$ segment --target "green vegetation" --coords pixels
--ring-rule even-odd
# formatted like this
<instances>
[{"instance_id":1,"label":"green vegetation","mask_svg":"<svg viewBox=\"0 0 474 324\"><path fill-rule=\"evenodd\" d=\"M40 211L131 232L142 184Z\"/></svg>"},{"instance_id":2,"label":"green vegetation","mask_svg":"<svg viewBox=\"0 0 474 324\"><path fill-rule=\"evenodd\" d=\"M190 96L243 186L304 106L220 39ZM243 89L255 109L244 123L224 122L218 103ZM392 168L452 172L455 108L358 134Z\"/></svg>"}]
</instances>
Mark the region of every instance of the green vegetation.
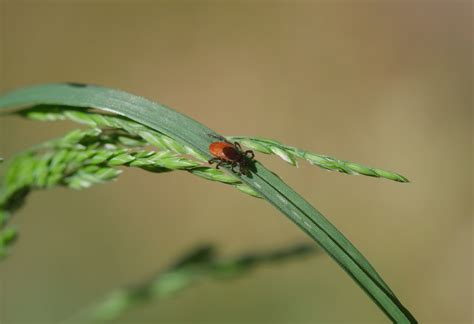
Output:
<instances>
[{"instance_id":1,"label":"green vegetation","mask_svg":"<svg viewBox=\"0 0 474 324\"><path fill-rule=\"evenodd\" d=\"M393 322L417 322L365 258L326 218L274 174L257 161L250 176L212 169L206 162L211 156L207 149L214 140L210 135L219 136L215 132L201 124L171 109L130 94L102 87L77 84L50 84L17 90L0 97L0 108L23 106L32 107L18 112L25 117L40 120L57 120L68 119L90 126L85 130L76 130L60 138L37 146L12 158L7 165L0 195L0 252L4 255L16 235L12 227L6 227L13 213L22 205L27 194L34 190L61 185L77 189L113 180L118 176L120 166L136 167L153 172L166 172L176 170L183 170L206 179L230 184L245 193L265 199L285 215L321 246L360 286ZM237 136L228 138L260 152L276 154L292 165L296 165L296 158L301 158L321 167L349 174L360 174L376 177L381 177L401 182L407 182L407 178L395 173L315 154L270 140ZM102 110L97 112L89 108Z\"/></svg>"},{"instance_id":2,"label":"green vegetation","mask_svg":"<svg viewBox=\"0 0 474 324\"><path fill-rule=\"evenodd\" d=\"M181 258L167 269L156 273L145 280L112 292L87 308L67 319L64 323L92 322L97 321L101 322L117 319L131 309L149 302L169 297L194 284L207 279L228 280L238 277L262 265L282 262L296 257L300 258L314 253L318 251L314 246L298 245L288 248L271 251L264 253L250 253L231 259L224 259L218 258L215 247L208 245L196 248Z\"/></svg>"}]
</instances>

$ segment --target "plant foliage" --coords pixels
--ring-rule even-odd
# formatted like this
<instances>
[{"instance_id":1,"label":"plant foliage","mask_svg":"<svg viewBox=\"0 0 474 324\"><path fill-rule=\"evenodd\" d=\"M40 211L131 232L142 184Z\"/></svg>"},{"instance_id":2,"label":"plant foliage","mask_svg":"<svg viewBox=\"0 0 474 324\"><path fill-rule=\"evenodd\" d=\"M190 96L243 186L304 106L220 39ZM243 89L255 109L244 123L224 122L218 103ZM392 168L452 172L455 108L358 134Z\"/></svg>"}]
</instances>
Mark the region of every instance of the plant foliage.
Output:
<instances>
[{"instance_id":1,"label":"plant foliage","mask_svg":"<svg viewBox=\"0 0 474 324\"><path fill-rule=\"evenodd\" d=\"M108 321L117 319L124 315L128 310L155 300L160 300L175 294L195 283L208 279L226 280L235 278L251 271L260 266L274 264L294 258L300 258L319 251L310 245L301 244L287 248L277 249L263 253L248 253L235 258L223 259L218 257L214 246L208 245L199 246L185 255L166 269L158 272L142 281L112 292L93 304L68 319L62 323L78 323L98 321Z\"/></svg>"},{"instance_id":2,"label":"plant foliage","mask_svg":"<svg viewBox=\"0 0 474 324\"><path fill-rule=\"evenodd\" d=\"M360 252L319 212L288 186L275 174L256 161L250 176L222 172L211 168L203 163L211 157L208 148L218 134L192 119L166 107L127 93L97 86L78 84L49 84L17 90L0 97L0 108L20 106L34 106L21 112L24 116L41 120L69 119L88 125L93 129L74 131L63 138L41 145L15 157L7 170L0 202L0 223L4 228L11 213L20 206L28 192L33 189L64 185L74 188L80 188L115 179L119 172L117 166L138 167L149 171L160 172L175 170L184 170L207 179L228 183L249 194L263 198L272 204L319 244L364 290L391 320L398 322L417 322ZM361 174L403 182L407 179L398 174L318 155L270 140L244 137L230 137L257 151L276 154L291 164L296 164L294 158L298 157L324 168L350 174ZM13 242L12 235L3 230L1 238L2 246ZM146 149L146 144L158 148L159 152ZM102 113L92 112L89 108L100 109Z\"/></svg>"}]
</instances>

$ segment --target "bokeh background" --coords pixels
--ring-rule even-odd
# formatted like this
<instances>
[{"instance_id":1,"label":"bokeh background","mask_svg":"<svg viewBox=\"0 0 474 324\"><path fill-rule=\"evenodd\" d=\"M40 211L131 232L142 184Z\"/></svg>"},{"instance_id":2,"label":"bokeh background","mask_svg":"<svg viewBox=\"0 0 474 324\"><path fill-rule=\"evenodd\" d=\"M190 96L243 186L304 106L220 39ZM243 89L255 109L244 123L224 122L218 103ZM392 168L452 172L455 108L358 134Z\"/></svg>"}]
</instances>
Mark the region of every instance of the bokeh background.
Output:
<instances>
[{"instance_id":1,"label":"bokeh background","mask_svg":"<svg viewBox=\"0 0 474 324\"><path fill-rule=\"evenodd\" d=\"M472 323L472 3L468 1L315 1L311 2L95 1L2 1L0 6L1 46L1 92L37 83L64 81L94 83L125 90L165 104L196 119L223 134L269 137L315 152L400 172L413 182L407 184L327 172L303 163L297 170L274 157L257 156L331 220L365 254L403 302L422 323ZM20 227L22 235L6 262L1 263L0 323L52 323L63 320L111 290L139 280L171 263L178 256L202 242L217 243L223 256L234 256L247 251L263 251L310 240L278 211L263 201L251 198L221 184L208 182L183 172L155 175L128 169L117 182L78 192L60 189L33 194L13 222ZM200 323L231 323L388 322L382 313L327 255L320 255L264 268L231 282L206 281L170 299L135 310L125 318L124 322ZM37 142L59 136L76 125L69 123L39 123L4 116L0 120L0 156L6 157Z\"/></svg>"}]
</instances>

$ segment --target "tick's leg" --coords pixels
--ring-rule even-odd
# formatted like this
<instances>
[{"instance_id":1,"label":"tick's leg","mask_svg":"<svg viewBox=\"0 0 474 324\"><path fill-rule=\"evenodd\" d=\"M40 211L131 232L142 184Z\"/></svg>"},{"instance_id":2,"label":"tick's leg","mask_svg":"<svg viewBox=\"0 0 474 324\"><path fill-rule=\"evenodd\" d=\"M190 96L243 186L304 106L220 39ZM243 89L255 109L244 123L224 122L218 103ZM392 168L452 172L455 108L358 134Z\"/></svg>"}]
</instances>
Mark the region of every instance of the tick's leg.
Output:
<instances>
[{"instance_id":1,"label":"tick's leg","mask_svg":"<svg viewBox=\"0 0 474 324\"><path fill-rule=\"evenodd\" d=\"M209 134L208 135L208 136L219 140L227 143L231 144L233 143L231 143L224 137L219 135Z\"/></svg>"},{"instance_id":2,"label":"tick's leg","mask_svg":"<svg viewBox=\"0 0 474 324\"><path fill-rule=\"evenodd\" d=\"M237 173L237 171L235 169L236 165L237 167L237 162L233 162L231 165L231 168L232 172Z\"/></svg>"},{"instance_id":3,"label":"tick's leg","mask_svg":"<svg viewBox=\"0 0 474 324\"><path fill-rule=\"evenodd\" d=\"M238 147L238 150L242 151L242 149L240 143L236 142L234 142L234 145L237 149Z\"/></svg>"},{"instance_id":4,"label":"tick's leg","mask_svg":"<svg viewBox=\"0 0 474 324\"><path fill-rule=\"evenodd\" d=\"M224 139L224 137L219 135L211 134L206 134L209 136L213 138L219 139L220 140Z\"/></svg>"},{"instance_id":5,"label":"tick's leg","mask_svg":"<svg viewBox=\"0 0 474 324\"><path fill-rule=\"evenodd\" d=\"M216 166L216 169L220 169L218 168L222 165L224 165L228 162L221 160L220 160Z\"/></svg>"},{"instance_id":6,"label":"tick's leg","mask_svg":"<svg viewBox=\"0 0 474 324\"><path fill-rule=\"evenodd\" d=\"M248 150L244 152L244 153L248 158L252 160L253 158L254 160L255 155L253 151L252 150Z\"/></svg>"},{"instance_id":7,"label":"tick's leg","mask_svg":"<svg viewBox=\"0 0 474 324\"><path fill-rule=\"evenodd\" d=\"M220 160L217 158L213 158L209 160L208 163L211 164L215 163L216 162Z\"/></svg>"}]
</instances>

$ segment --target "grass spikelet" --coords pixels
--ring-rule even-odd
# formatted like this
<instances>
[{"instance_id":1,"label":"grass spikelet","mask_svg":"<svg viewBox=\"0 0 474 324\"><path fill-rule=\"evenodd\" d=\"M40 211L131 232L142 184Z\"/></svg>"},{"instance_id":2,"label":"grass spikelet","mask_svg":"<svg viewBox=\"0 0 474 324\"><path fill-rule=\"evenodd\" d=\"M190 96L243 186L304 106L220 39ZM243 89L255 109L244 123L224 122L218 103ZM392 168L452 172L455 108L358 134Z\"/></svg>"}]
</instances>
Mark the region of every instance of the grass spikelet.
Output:
<instances>
[{"instance_id":1,"label":"grass spikelet","mask_svg":"<svg viewBox=\"0 0 474 324\"><path fill-rule=\"evenodd\" d=\"M399 182L410 182L407 178L397 173L367 166L347 161L341 160L327 156L314 153L291 146L286 145L274 140L252 137L234 136L230 136L226 138L231 141L238 141L247 147L266 154L275 154L291 165L296 166L298 165L294 158L299 158L308 161L310 164L315 165L327 170L330 170L351 175L362 175L387 179Z\"/></svg>"}]
</instances>

